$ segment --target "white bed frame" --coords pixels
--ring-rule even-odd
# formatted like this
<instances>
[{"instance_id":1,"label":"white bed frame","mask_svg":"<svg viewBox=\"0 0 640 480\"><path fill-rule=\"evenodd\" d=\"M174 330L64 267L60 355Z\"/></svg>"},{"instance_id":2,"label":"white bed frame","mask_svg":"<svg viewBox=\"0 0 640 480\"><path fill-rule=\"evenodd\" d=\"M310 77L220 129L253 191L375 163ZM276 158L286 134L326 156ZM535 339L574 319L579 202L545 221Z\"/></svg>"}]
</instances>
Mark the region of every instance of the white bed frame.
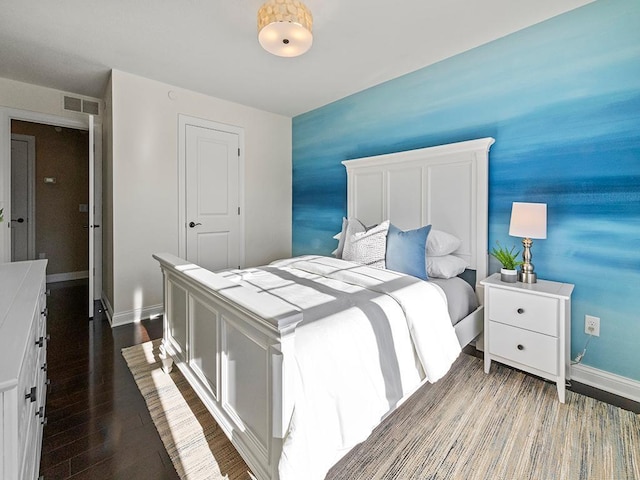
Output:
<instances>
[{"instance_id":1,"label":"white bed frame","mask_svg":"<svg viewBox=\"0 0 640 480\"><path fill-rule=\"evenodd\" d=\"M222 277L170 254L153 255L160 263L164 279L164 333L162 346L167 371L174 361L259 480L278 480L278 467L283 441L294 406L292 377L295 330L304 317L301 312L282 300L246 289ZM401 229L415 228L430 223L436 228L457 235L463 244L456 254L468 260L479 281L487 275L488 150L495 140L487 138L471 141L343 162L348 172L348 212L368 224L388 218ZM461 345L465 345L481 332L483 311L481 307L457 324L456 329Z\"/></svg>"}]
</instances>

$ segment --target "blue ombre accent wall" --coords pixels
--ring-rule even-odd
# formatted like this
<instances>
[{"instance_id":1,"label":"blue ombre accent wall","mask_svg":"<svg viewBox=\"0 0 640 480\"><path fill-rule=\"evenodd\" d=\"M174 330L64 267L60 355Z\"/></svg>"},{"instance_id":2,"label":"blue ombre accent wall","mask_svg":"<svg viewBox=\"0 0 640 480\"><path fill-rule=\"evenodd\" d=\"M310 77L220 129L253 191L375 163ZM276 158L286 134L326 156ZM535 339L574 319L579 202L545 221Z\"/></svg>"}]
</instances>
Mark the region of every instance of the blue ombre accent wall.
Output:
<instances>
[{"instance_id":1,"label":"blue ombre accent wall","mask_svg":"<svg viewBox=\"0 0 640 480\"><path fill-rule=\"evenodd\" d=\"M519 239L507 236L512 201L548 203L548 239L534 241L534 262L540 278L574 283L572 322L572 359L583 347L587 337L583 332L585 313L601 317L601 337L591 340L584 364L640 381L640 2L636 0L602 0L294 118L293 123L293 253L330 253L337 244L331 237L340 230L342 216L346 214L346 175L343 160L490 136L497 140L490 153L490 244L519 245Z\"/></svg>"}]
</instances>

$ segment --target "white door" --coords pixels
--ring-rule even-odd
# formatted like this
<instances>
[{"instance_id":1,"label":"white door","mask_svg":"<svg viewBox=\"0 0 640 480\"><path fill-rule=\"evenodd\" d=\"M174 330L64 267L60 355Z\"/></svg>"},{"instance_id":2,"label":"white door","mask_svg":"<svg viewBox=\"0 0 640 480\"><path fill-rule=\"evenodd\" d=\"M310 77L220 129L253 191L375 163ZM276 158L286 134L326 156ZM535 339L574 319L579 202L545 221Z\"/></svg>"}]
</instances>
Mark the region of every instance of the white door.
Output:
<instances>
[{"instance_id":1,"label":"white door","mask_svg":"<svg viewBox=\"0 0 640 480\"><path fill-rule=\"evenodd\" d=\"M185 129L185 140L186 252L186 259L212 271L228 268L238 268L240 264L240 236L239 142L239 134L200 126L186 124Z\"/></svg>"},{"instance_id":2,"label":"white door","mask_svg":"<svg viewBox=\"0 0 640 480\"><path fill-rule=\"evenodd\" d=\"M93 142L94 146L93 150L94 154L93 167L94 176L92 184L94 188L93 193L94 216L92 233L94 244L94 264L93 277L94 281L93 296L94 300L100 300L102 291L102 125L94 123L94 137Z\"/></svg>"},{"instance_id":3,"label":"white door","mask_svg":"<svg viewBox=\"0 0 640 480\"><path fill-rule=\"evenodd\" d=\"M11 217L10 221L11 233L11 261L35 260L35 137L26 135L12 134L11 139Z\"/></svg>"},{"instance_id":4,"label":"white door","mask_svg":"<svg viewBox=\"0 0 640 480\"><path fill-rule=\"evenodd\" d=\"M89 169L89 202L88 211L89 241L89 281L88 298L89 318L93 318L94 314L94 277L95 271L94 246L94 235L95 227L94 223L95 207L95 159L94 155L95 149L94 120L93 115L89 115Z\"/></svg>"}]
</instances>

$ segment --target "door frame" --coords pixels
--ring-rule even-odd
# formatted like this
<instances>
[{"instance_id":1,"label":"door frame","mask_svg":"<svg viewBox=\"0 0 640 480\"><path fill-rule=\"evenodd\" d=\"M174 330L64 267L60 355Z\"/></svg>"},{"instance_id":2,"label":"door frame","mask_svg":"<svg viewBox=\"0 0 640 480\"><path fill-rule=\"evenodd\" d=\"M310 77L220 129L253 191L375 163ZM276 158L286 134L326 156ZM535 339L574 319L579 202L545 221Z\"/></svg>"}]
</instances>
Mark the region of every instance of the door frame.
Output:
<instances>
[{"instance_id":1,"label":"door frame","mask_svg":"<svg viewBox=\"0 0 640 480\"><path fill-rule=\"evenodd\" d=\"M35 140L35 136L11 133L11 140L22 141L27 142L27 169L28 181L27 194L28 198L27 202L28 208L28 224L27 222L28 235L27 256L30 261L36 259L35 244L36 225L35 198L35 180L36 176L35 165L36 157Z\"/></svg>"},{"instance_id":2,"label":"door frame","mask_svg":"<svg viewBox=\"0 0 640 480\"><path fill-rule=\"evenodd\" d=\"M55 115L4 107L0 107L0 208L4 208L4 220L10 218L11 210L11 120L18 120L89 131L89 118L87 114L77 119ZM96 129L95 174L96 187L95 191L96 221L101 220L102 192L102 175L101 163L102 154L101 143L102 129ZM0 224L0 262L11 262L11 238L10 229L5 226L10 223L6 221ZM101 234L95 245L95 277L99 277L101 285L102 267ZM95 301L101 299L101 291L93 293Z\"/></svg>"},{"instance_id":3,"label":"door frame","mask_svg":"<svg viewBox=\"0 0 640 480\"><path fill-rule=\"evenodd\" d=\"M187 231L186 206L186 194L187 190L186 179L186 126L195 126L238 135L240 153L238 157L239 167L238 189L240 210L239 221L239 236L240 240L239 251L239 263L242 268L245 264L245 229L244 222L245 206L244 181L245 177L244 146L244 128L181 114L178 114L178 234L179 257L186 258Z\"/></svg>"}]
</instances>

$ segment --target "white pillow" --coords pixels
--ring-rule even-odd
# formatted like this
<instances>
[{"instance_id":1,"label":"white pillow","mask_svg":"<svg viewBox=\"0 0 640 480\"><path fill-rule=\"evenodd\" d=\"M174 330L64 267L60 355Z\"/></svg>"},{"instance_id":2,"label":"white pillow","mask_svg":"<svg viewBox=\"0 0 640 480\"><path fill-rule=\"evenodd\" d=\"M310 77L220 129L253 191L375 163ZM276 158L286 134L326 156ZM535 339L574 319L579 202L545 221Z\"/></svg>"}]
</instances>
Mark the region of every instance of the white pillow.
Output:
<instances>
[{"instance_id":1,"label":"white pillow","mask_svg":"<svg viewBox=\"0 0 640 480\"><path fill-rule=\"evenodd\" d=\"M349 222L347 218L343 217L342 222L342 227L341 232L333 236L334 239L338 240L338 245L336 249L332 253L333 256L337 258L342 258L347 227Z\"/></svg>"},{"instance_id":2,"label":"white pillow","mask_svg":"<svg viewBox=\"0 0 640 480\"><path fill-rule=\"evenodd\" d=\"M354 219L349 219L348 225L345 237L344 249L342 255L342 259L356 262L365 265L385 269L386 240L389 224L388 220L378 225L367 230L363 224L359 221Z\"/></svg>"},{"instance_id":3,"label":"white pillow","mask_svg":"<svg viewBox=\"0 0 640 480\"><path fill-rule=\"evenodd\" d=\"M453 255L446 255L444 256L427 256L427 273L429 277L440 278L453 278L460 274L468 267L468 263L461 258Z\"/></svg>"},{"instance_id":4,"label":"white pillow","mask_svg":"<svg viewBox=\"0 0 640 480\"><path fill-rule=\"evenodd\" d=\"M427 248L426 253L427 257L434 256L443 256L451 254L461 246L461 240L454 236L444 231L436 230L432 228L427 239Z\"/></svg>"}]
</instances>

